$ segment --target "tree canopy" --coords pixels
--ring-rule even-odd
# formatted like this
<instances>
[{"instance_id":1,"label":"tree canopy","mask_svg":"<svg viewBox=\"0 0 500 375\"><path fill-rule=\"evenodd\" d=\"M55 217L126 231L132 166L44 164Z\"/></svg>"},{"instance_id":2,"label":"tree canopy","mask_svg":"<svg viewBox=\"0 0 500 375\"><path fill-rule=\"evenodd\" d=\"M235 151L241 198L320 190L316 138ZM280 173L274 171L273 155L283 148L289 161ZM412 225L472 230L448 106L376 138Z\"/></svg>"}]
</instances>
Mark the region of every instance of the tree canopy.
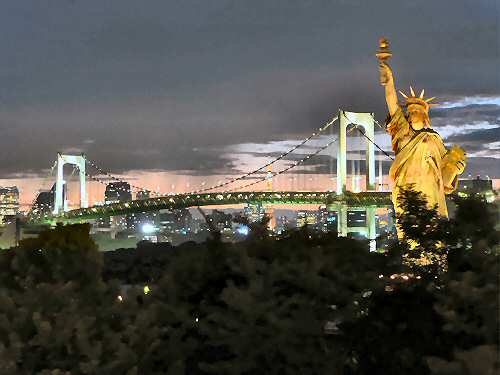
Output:
<instances>
[{"instance_id":1,"label":"tree canopy","mask_svg":"<svg viewBox=\"0 0 500 375\"><path fill-rule=\"evenodd\" d=\"M334 233L318 233L307 228L288 232L278 238L266 236L266 223L249 224L249 236L240 243L223 243L217 234L202 244L188 243L175 247L165 244L140 243L137 248L101 253L91 238L88 225L59 226L0 254L0 374L246 374L457 374L492 374L498 370L499 327L498 244L494 207L478 199L458 199L455 218L441 219L416 192L406 191L404 214L398 219L406 234L405 240L389 244L387 251L370 252L367 241L339 237Z\"/></svg>"}]
</instances>

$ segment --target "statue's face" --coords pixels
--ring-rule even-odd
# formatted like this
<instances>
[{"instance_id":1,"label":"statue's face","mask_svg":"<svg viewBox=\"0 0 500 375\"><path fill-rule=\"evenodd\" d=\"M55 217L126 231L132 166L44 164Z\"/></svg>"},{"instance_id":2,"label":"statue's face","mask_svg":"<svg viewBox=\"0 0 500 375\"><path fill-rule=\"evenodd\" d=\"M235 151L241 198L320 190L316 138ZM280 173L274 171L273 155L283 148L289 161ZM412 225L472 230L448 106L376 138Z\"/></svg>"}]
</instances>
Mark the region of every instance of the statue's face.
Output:
<instances>
[{"instance_id":1,"label":"statue's face","mask_svg":"<svg viewBox=\"0 0 500 375\"><path fill-rule=\"evenodd\" d=\"M408 114L408 120L410 124L414 130L420 130L429 127L427 114L426 114L425 110L422 106L418 105L410 105L407 110Z\"/></svg>"}]
</instances>

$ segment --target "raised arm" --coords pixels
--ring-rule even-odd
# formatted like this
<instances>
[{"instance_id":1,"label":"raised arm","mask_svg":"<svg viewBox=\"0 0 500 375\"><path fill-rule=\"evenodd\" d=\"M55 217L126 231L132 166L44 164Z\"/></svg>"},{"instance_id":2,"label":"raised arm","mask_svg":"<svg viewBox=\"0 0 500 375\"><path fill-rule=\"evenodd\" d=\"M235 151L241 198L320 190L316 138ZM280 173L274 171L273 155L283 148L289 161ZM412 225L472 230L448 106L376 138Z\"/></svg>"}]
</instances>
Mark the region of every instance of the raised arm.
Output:
<instances>
[{"instance_id":1,"label":"raised arm","mask_svg":"<svg viewBox=\"0 0 500 375\"><path fill-rule=\"evenodd\" d=\"M398 108L398 101L394 81L392 70L386 62L380 62L380 68L381 82L384 87L385 85L385 90L386 100L389 112L392 117L396 112Z\"/></svg>"}]
</instances>

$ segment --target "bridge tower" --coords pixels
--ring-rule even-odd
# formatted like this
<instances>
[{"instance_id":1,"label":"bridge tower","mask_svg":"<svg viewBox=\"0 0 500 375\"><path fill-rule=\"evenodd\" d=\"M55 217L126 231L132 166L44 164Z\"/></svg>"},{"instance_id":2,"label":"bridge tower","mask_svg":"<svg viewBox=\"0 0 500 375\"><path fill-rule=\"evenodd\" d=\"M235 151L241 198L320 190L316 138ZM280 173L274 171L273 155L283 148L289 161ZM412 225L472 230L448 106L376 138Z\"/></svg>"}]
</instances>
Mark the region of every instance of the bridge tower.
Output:
<instances>
[{"instance_id":1,"label":"bridge tower","mask_svg":"<svg viewBox=\"0 0 500 375\"><path fill-rule=\"evenodd\" d=\"M337 194L341 194L346 191L347 173L347 129L348 125L353 124L363 128L364 133L370 140L374 141L374 113L358 113L339 110L339 128L338 141L337 164ZM367 148L366 149L366 190L371 191L375 191L375 153L374 144L366 139Z\"/></svg>"},{"instance_id":2,"label":"bridge tower","mask_svg":"<svg viewBox=\"0 0 500 375\"><path fill-rule=\"evenodd\" d=\"M377 236L376 229L376 210L377 208L374 204L366 207L349 207L343 203L341 204L336 204L329 206L329 210L337 212L337 229L338 235L344 237L348 236L348 233L357 232L365 235L369 242L370 251L376 251L376 240ZM349 221L348 217L349 213L356 211L365 211L365 225L360 227L352 227L348 225Z\"/></svg>"},{"instance_id":3,"label":"bridge tower","mask_svg":"<svg viewBox=\"0 0 500 375\"><path fill-rule=\"evenodd\" d=\"M63 168L65 164L69 164L77 166L79 171L80 191L80 205L83 209L88 207L88 201L86 185L85 157L83 155L71 155L58 153L57 160L57 172L56 187L54 201L54 207L53 214L59 214L65 210L64 197L63 199L64 177Z\"/></svg>"}]
</instances>

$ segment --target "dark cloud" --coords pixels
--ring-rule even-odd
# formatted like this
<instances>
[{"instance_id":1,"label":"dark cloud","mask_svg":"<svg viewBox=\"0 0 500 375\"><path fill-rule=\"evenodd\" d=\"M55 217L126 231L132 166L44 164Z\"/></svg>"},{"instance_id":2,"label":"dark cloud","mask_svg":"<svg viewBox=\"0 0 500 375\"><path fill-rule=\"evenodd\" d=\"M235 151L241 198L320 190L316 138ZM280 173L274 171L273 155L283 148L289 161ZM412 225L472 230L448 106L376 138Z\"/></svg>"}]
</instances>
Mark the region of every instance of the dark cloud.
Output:
<instances>
[{"instance_id":1,"label":"dark cloud","mask_svg":"<svg viewBox=\"0 0 500 375\"><path fill-rule=\"evenodd\" d=\"M492 178L500 176L499 163L499 159L494 158L482 157L476 157L474 158L470 158L467 162L467 166L463 176L473 176L479 175L483 177L488 176Z\"/></svg>"},{"instance_id":2,"label":"dark cloud","mask_svg":"<svg viewBox=\"0 0 500 375\"><path fill-rule=\"evenodd\" d=\"M484 129L471 132L472 133L454 135L447 138L447 141L454 143L462 144L464 143L473 144L475 143L487 147L490 142L500 140L500 127L490 129Z\"/></svg>"},{"instance_id":3,"label":"dark cloud","mask_svg":"<svg viewBox=\"0 0 500 375\"><path fill-rule=\"evenodd\" d=\"M58 150L81 151L115 173L135 169L183 170L193 174L234 173L237 169L225 151L226 146L244 143L300 138L325 122L340 108L356 111L375 112L378 119L384 119L386 110L374 53L378 37L384 35L391 39L394 56L392 60L398 87L406 89L410 82L443 100L472 95L500 95L498 80L498 25L496 0L455 0L407 2L393 0L373 1L318 0L314 1L256 0L249 2L189 0L140 2L133 0L98 1L31 0L6 4L0 17L0 175L43 171L51 165ZM492 123L499 118L496 106L470 107L436 110L432 119L436 127L452 124L462 125L480 121Z\"/></svg>"},{"instance_id":4,"label":"dark cloud","mask_svg":"<svg viewBox=\"0 0 500 375\"><path fill-rule=\"evenodd\" d=\"M490 104L488 105L469 105L452 108L437 109L431 110L431 113L433 126L440 126L452 124L457 125L480 123L486 122L495 124L500 123L500 105Z\"/></svg>"}]
</instances>

